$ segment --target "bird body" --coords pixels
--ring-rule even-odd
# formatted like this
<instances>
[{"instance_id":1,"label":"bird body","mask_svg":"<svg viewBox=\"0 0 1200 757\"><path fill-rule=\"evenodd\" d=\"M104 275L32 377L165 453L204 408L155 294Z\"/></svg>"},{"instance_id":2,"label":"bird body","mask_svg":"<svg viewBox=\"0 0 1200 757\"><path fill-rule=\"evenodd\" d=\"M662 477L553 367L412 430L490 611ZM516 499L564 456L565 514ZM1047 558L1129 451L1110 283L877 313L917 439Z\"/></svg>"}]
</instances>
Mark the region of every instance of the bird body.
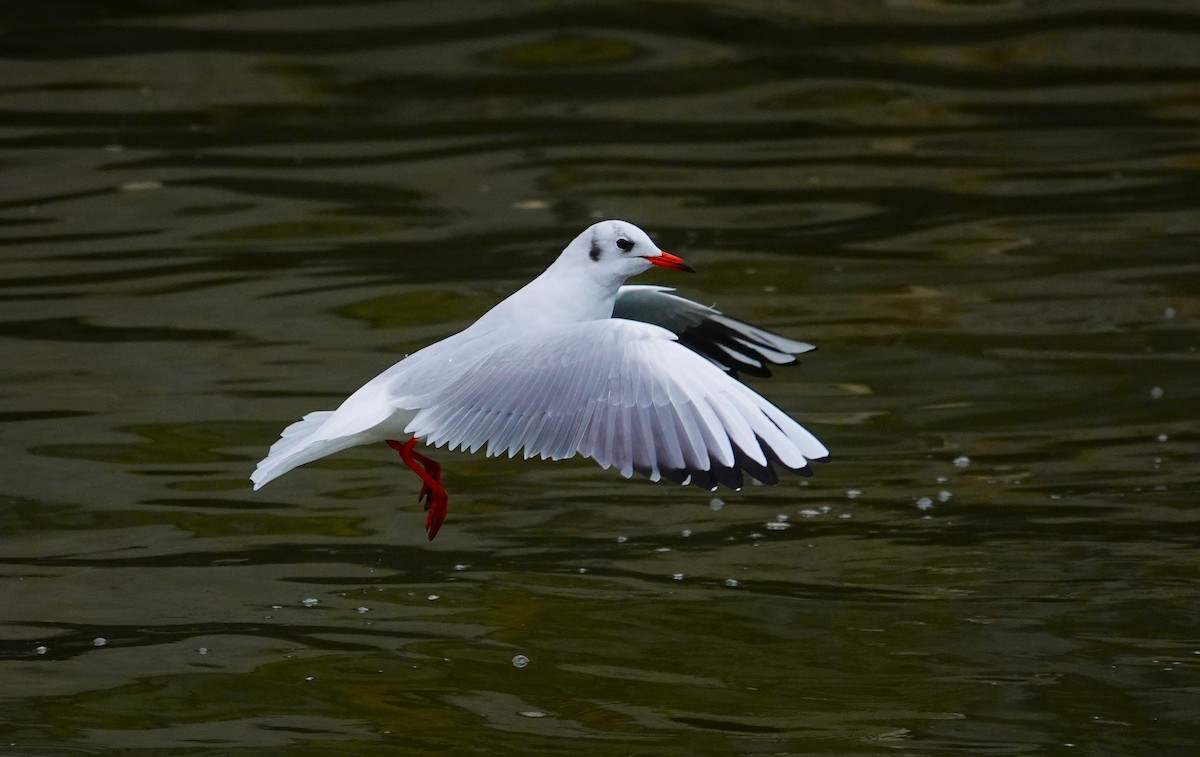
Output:
<instances>
[{"instance_id":1,"label":"bird body","mask_svg":"<svg viewBox=\"0 0 1200 757\"><path fill-rule=\"evenodd\" d=\"M431 539L444 519L446 496L440 480L440 466L412 449L418 443L477 451L486 444L487 454L561 459L580 454L629 477L634 473L712 488L719 484L740 488L744 473L770 484L778 481L773 465L807 475L809 460L827 457L825 446L791 418L730 374L736 371L770 375L765 364L786 364L813 347L767 332L675 295L663 287L623 285L626 279L655 265L691 271L680 258L662 251L637 227L621 221L603 221L582 232L546 271L460 332L406 357L353 393L336 410L311 413L287 428L251 477L256 489L298 466L353 446L386 441L422 479ZM412 436L406 445L394 440Z\"/></svg>"}]
</instances>

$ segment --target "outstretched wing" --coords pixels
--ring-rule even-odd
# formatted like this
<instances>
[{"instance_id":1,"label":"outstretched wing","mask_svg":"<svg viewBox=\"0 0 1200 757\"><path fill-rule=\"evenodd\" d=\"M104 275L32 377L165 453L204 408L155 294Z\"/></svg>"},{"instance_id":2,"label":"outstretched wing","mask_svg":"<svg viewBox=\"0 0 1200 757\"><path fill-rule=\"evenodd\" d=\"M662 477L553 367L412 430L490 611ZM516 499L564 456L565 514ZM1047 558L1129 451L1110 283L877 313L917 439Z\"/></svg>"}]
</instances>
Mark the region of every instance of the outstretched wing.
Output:
<instances>
[{"instance_id":1,"label":"outstretched wing","mask_svg":"<svg viewBox=\"0 0 1200 757\"><path fill-rule=\"evenodd\" d=\"M620 288L614 310L613 317L650 323L667 329L677 335L681 344L711 360L736 376L739 371L755 376L768 377L772 374L767 364L782 365L795 362L795 356L816 349L813 345L793 340L724 315L718 310L672 294L673 289L657 286L627 285Z\"/></svg>"},{"instance_id":2,"label":"outstretched wing","mask_svg":"<svg viewBox=\"0 0 1200 757\"><path fill-rule=\"evenodd\" d=\"M435 391L422 396L419 411L405 429L429 444L476 451L486 444L488 456L523 451L524 457L563 459L579 454L593 459L604 468L615 467L628 478L635 470L655 481L661 478L713 488L719 483L734 488L741 487L744 473L766 483L777 483L776 465L803 475L810 474L808 460L828 456L827 450L814 436L765 399L680 343L672 333L657 326L621 319L607 319L541 329L504 339L479 361Z\"/></svg>"}]
</instances>

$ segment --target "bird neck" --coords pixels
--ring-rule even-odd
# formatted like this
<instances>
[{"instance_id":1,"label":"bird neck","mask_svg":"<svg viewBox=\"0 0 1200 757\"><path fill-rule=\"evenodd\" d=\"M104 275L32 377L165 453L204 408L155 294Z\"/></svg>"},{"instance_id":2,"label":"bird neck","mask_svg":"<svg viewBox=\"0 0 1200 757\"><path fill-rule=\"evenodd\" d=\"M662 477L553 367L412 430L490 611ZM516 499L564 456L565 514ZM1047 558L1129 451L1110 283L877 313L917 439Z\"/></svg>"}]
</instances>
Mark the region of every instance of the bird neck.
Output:
<instances>
[{"instance_id":1,"label":"bird neck","mask_svg":"<svg viewBox=\"0 0 1200 757\"><path fill-rule=\"evenodd\" d=\"M562 323L604 319L611 317L619 287L623 282L623 278L612 277L611 281L594 275L572 275L567 266L552 265L542 274L515 295L527 298L534 304L541 320L552 319Z\"/></svg>"},{"instance_id":2,"label":"bird neck","mask_svg":"<svg viewBox=\"0 0 1200 757\"><path fill-rule=\"evenodd\" d=\"M545 272L500 303L478 320L470 329L474 332L487 332L498 328L523 327L529 328L611 318L617 294L624 279L609 281L592 276L577 276L551 265Z\"/></svg>"}]
</instances>

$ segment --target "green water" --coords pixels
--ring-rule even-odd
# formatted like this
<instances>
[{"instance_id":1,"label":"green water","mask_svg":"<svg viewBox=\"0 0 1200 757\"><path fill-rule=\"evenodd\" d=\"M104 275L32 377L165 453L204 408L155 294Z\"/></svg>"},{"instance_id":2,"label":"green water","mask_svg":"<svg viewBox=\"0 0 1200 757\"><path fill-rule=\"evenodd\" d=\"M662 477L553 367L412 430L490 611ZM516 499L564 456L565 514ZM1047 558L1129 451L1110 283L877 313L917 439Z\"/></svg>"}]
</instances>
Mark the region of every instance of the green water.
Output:
<instances>
[{"instance_id":1,"label":"green water","mask_svg":"<svg viewBox=\"0 0 1200 757\"><path fill-rule=\"evenodd\" d=\"M533 755L984 754L1193 755L1200 740L1200 425L1200 7L1188 2L972 2L354 3L46 2L0 14L0 755ZM456 331L539 271L583 228L601 216L632 220L700 270L692 277L659 270L642 277L820 348L755 387L814 431L834 453L813 479L719 494L622 478L589 464L493 460L443 452L451 515L434 543L425 542L415 480L386 448L358 448L296 471L254 494L246 478L284 424L337 401L405 353Z\"/></svg>"}]
</instances>

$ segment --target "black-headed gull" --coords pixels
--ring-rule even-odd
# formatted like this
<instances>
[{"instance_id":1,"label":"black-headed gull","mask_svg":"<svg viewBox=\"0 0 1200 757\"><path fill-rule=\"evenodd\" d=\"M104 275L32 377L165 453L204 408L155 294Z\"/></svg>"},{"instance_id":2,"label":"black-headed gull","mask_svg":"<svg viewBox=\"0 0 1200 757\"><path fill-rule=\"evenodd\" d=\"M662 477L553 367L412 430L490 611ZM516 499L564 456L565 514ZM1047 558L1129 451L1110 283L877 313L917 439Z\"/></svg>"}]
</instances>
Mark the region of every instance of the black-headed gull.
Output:
<instances>
[{"instance_id":1,"label":"black-headed gull","mask_svg":"<svg viewBox=\"0 0 1200 757\"><path fill-rule=\"evenodd\" d=\"M736 379L736 372L770 376L767 364L784 365L813 347L733 319L657 286L624 286L625 280L654 266L693 271L681 258L661 250L640 228L617 219L593 224L570 243L544 273L500 303L465 330L406 357L356 391L335 410L314 412L287 427L251 476L255 490L295 467L354 446L386 441L424 482L419 497L428 513L425 527L432 540L445 518L448 501L439 464L414 450L417 443L476 451L486 444L488 456L518 453L557 460L582 455L629 478L633 473L713 489L718 484L740 489L745 474L770 485L777 483L776 465L798 474L811 475L809 461L829 456L821 442L775 406Z\"/></svg>"}]
</instances>

